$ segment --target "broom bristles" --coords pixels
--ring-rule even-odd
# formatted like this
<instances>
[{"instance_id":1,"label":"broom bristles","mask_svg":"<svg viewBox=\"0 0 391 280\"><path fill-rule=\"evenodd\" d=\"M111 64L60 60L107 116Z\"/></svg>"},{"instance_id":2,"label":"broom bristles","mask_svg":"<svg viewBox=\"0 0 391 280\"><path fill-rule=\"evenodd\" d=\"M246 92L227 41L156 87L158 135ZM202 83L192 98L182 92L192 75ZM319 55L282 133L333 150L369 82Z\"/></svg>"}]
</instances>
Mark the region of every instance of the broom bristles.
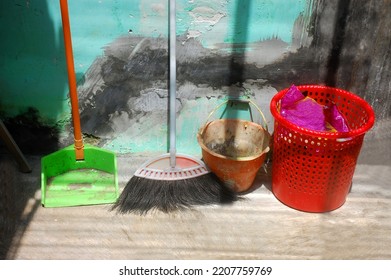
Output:
<instances>
[{"instance_id":1,"label":"broom bristles","mask_svg":"<svg viewBox=\"0 0 391 280\"><path fill-rule=\"evenodd\" d=\"M228 204L238 200L237 194L230 188L226 186L212 173L208 173L191 179L169 180L157 180L133 176L127 184L120 196L111 209L116 211L121 214L132 213L145 214L152 210L159 210L166 213L190 208L197 205Z\"/></svg>"}]
</instances>

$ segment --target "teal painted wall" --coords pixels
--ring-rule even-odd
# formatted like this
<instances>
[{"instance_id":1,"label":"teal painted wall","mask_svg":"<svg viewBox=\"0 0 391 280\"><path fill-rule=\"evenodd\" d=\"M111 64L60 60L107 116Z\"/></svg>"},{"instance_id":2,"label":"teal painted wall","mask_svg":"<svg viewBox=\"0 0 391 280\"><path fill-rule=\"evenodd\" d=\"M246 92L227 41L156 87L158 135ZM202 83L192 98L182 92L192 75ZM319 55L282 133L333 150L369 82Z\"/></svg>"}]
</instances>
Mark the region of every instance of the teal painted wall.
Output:
<instances>
[{"instance_id":1,"label":"teal painted wall","mask_svg":"<svg viewBox=\"0 0 391 280\"><path fill-rule=\"evenodd\" d=\"M22 0L13 0L0 2L0 32L2 40L0 58L0 109L5 116L12 116L25 111L29 106L38 109L42 124L62 124L70 119L70 113L67 81L61 25L59 2L55 0L28 1ZM185 45L186 39L195 38L207 49L229 51L233 49L251 51L252 43L277 38L286 44L286 48L291 48L295 22L307 11L313 1L307 0L231 0L177 0L177 35L183 36ZM75 66L79 82L97 57L103 56L104 48L117 37L126 36L167 37L168 29L168 0L68 0L74 49ZM125 147L138 147L131 151L156 150L164 150L167 144L159 138L167 132L166 122L152 125L158 133L152 132L131 140L132 135L126 134L120 135L105 145L107 148L122 152L129 152ZM194 116L201 107L210 110L218 101L208 102L199 100L189 109L191 113L181 116L179 122L181 137L178 146L196 152L196 145L194 141L189 145L186 139L195 132L202 120L194 122ZM234 48L246 43L246 49ZM208 103L208 107L203 106Z\"/></svg>"},{"instance_id":2,"label":"teal painted wall","mask_svg":"<svg viewBox=\"0 0 391 280\"><path fill-rule=\"evenodd\" d=\"M61 21L58 1L52 0L30 1L16 0L12 1L0 1L0 33L3 37L0 58L0 88L2 109L8 114L16 114L30 105L37 108L45 121L57 121L67 117L69 113L67 97L67 84L64 61L62 40ZM249 43L276 37L291 44L293 25L299 14L304 12L307 5L306 1L266 0L242 1L239 9L249 9L250 18L237 18L237 1L222 1L218 0L198 1L179 0L177 4L178 12L178 35L184 34L199 39L205 47L211 48L227 47L232 43ZM151 36L167 36L167 1L159 0L85 0L81 1L69 0L69 6L71 21L76 71L80 78L87 70L96 57L102 54L102 49L111 41L132 31L134 35ZM248 24L248 32L241 34L235 34L235 30L241 30L234 25Z\"/></svg>"}]
</instances>

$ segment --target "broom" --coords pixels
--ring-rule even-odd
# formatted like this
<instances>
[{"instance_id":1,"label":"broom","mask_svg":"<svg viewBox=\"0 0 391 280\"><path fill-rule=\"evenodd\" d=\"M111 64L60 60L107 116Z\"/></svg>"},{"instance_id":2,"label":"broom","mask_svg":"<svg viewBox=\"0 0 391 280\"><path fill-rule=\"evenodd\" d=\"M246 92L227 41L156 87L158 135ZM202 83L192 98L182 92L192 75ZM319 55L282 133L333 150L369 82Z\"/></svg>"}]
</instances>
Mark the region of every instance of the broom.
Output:
<instances>
[{"instance_id":1,"label":"broom","mask_svg":"<svg viewBox=\"0 0 391 280\"><path fill-rule=\"evenodd\" d=\"M176 96L176 29L175 0L170 0L170 13L169 23L170 29L169 46L170 64L169 105L169 128L170 144L169 153L162 155L143 164L135 173L125 187L119 198L115 203L112 208L123 214L132 212L141 214L145 214L149 211L153 209L162 211L167 213L173 211L189 208L196 205L204 205L232 203L238 199L236 193L230 188L224 185L207 167L202 161L187 155L176 153L176 112L175 108Z\"/></svg>"}]
</instances>

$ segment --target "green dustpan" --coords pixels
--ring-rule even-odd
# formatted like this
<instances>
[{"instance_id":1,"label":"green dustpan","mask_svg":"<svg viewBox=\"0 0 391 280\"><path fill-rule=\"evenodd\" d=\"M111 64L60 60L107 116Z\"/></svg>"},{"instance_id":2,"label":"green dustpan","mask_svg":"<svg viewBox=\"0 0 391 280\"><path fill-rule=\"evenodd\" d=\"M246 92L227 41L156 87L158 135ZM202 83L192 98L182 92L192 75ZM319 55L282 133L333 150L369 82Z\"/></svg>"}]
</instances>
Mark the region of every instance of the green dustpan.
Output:
<instances>
[{"instance_id":1,"label":"green dustpan","mask_svg":"<svg viewBox=\"0 0 391 280\"><path fill-rule=\"evenodd\" d=\"M70 28L67 0L60 0L63 28L70 96L71 102L75 144L41 158L41 202L44 207L58 207L88 205L111 203L115 202L119 195L118 186L116 158L113 152L104 150L90 145L84 145L82 137L78 104L76 79L75 75Z\"/></svg>"},{"instance_id":2,"label":"green dustpan","mask_svg":"<svg viewBox=\"0 0 391 280\"><path fill-rule=\"evenodd\" d=\"M41 202L44 207L59 207L100 204L111 203L115 202L119 194L118 185L116 157L114 153L89 145L85 145L84 150L84 160L76 160L74 146L72 145L46 156L41 159Z\"/></svg>"}]
</instances>

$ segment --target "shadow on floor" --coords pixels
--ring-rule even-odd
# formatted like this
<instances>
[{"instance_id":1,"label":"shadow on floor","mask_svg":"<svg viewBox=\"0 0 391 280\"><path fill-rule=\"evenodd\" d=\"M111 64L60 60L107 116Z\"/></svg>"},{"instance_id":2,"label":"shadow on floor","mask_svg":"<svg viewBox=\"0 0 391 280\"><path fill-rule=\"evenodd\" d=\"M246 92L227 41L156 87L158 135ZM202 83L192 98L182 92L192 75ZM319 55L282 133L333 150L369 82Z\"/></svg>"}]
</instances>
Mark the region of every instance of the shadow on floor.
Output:
<instances>
[{"instance_id":1,"label":"shadow on floor","mask_svg":"<svg viewBox=\"0 0 391 280\"><path fill-rule=\"evenodd\" d=\"M10 250L11 247L18 248L17 243L33 217L35 212L40 205L40 200L35 200L34 196L40 185L40 170L37 170L37 163L34 164L34 169L32 173L21 173L15 160L7 153L1 150L2 147L0 145L0 259L13 259ZM13 243L17 246L12 246Z\"/></svg>"}]
</instances>

